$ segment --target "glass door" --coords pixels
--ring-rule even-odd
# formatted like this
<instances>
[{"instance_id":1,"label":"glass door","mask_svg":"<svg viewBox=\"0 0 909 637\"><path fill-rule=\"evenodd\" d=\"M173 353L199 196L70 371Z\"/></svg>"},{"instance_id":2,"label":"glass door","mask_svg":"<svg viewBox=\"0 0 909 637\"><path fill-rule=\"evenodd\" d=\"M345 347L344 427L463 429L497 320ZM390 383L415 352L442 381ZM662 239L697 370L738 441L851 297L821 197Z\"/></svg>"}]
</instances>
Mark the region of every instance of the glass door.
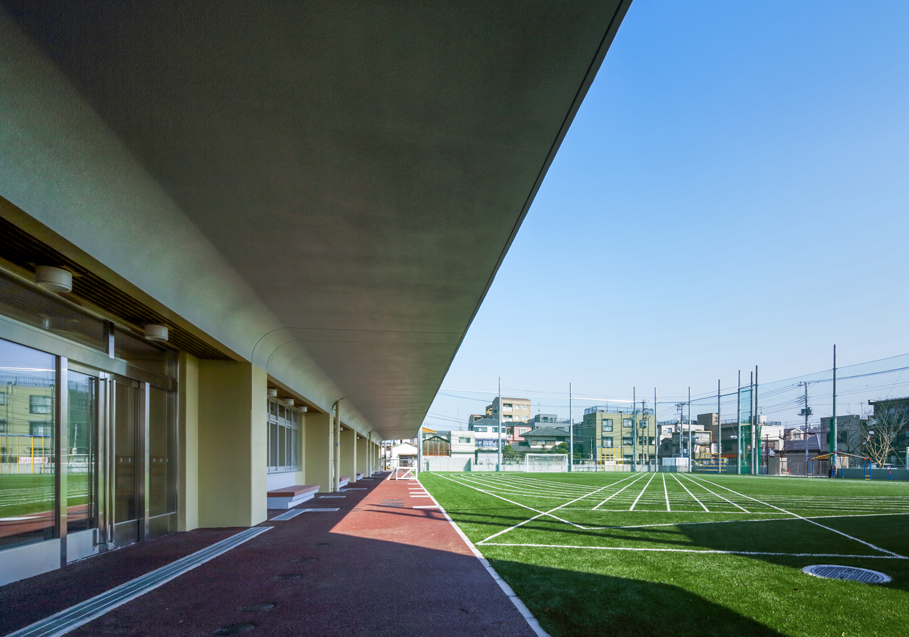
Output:
<instances>
[{"instance_id":1,"label":"glass door","mask_svg":"<svg viewBox=\"0 0 909 637\"><path fill-rule=\"evenodd\" d=\"M118 379L111 381L111 422L112 442L111 475L113 520L113 542L117 547L138 541L140 537L139 515L140 517L139 488L140 471L138 435L139 429L139 383Z\"/></svg>"},{"instance_id":2,"label":"glass door","mask_svg":"<svg viewBox=\"0 0 909 637\"><path fill-rule=\"evenodd\" d=\"M67 381L67 434L66 438L67 512L66 516L67 530L67 561L77 560L97 552L101 539L99 532L101 479L99 444L101 433L102 381L98 376L69 369Z\"/></svg>"}]
</instances>

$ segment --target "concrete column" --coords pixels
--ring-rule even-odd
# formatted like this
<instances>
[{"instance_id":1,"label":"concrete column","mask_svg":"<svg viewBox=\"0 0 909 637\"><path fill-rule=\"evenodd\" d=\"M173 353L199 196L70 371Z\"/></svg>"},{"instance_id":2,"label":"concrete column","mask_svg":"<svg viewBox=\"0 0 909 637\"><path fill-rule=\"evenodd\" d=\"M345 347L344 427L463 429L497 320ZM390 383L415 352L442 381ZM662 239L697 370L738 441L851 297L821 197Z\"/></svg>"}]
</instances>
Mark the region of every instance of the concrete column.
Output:
<instances>
[{"instance_id":1,"label":"concrete column","mask_svg":"<svg viewBox=\"0 0 909 637\"><path fill-rule=\"evenodd\" d=\"M340 466L340 477L348 476L351 483L355 481L356 465L356 441L357 435L355 431L351 429L343 429L341 433L340 442L340 453L341 457Z\"/></svg>"},{"instance_id":2,"label":"concrete column","mask_svg":"<svg viewBox=\"0 0 909 637\"><path fill-rule=\"evenodd\" d=\"M305 419L305 484L310 485L319 485L321 492L330 492L332 488L331 472L332 448L332 429L329 414L307 412Z\"/></svg>"},{"instance_id":3,"label":"concrete column","mask_svg":"<svg viewBox=\"0 0 909 637\"><path fill-rule=\"evenodd\" d=\"M179 460L178 527L178 531L189 531L199 527L199 495L198 472L199 450L199 413L198 409L199 391L199 359L182 351L179 358L178 419L178 448Z\"/></svg>"},{"instance_id":4,"label":"concrete column","mask_svg":"<svg viewBox=\"0 0 909 637\"><path fill-rule=\"evenodd\" d=\"M356 443L356 471L363 473L363 477L368 477L368 450L369 444L366 438L360 436Z\"/></svg>"},{"instance_id":5,"label":"concrete column","mask_svg":"<svg viewBox=\"0 0 909 637\"><path fill-rule=\"evenodd\" d=\"M267 376L264 370L249 363L214 361L200 361L198 375L198 476L199 526L206 527L252 526L267 520Z\"/></svg>"}]
</instances>

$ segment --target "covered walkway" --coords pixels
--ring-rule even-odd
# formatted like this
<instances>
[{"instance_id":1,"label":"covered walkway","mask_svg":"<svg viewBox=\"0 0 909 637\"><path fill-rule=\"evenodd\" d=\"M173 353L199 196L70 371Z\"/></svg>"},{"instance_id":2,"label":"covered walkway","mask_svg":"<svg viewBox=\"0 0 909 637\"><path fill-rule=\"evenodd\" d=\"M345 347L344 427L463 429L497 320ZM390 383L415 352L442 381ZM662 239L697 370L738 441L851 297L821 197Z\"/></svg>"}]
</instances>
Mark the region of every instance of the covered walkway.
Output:
<instances>
[{"instance_id":1,"label":"covered walkway","mask_svg":"<svg viewBox=\"0 0 909 637\"><path fill-rule=\"evenodd\" d=\"M444 516L434 505L432 498L422 495L416 481L388 481L381 476L357 482L355 489L320 496L296 509L339 509L335 511L309 511L282 522L274 519L281 511L269 511L269 521L259 525L270 530L72 631L70 635L191 635L244 633L251 635L473 635L534 636L532 628ZM241 529L201 529L131 546L0 588L0 607L18 611L0 616L0 634L18 630L240 532Z\"/></svg>"}]
</instances>

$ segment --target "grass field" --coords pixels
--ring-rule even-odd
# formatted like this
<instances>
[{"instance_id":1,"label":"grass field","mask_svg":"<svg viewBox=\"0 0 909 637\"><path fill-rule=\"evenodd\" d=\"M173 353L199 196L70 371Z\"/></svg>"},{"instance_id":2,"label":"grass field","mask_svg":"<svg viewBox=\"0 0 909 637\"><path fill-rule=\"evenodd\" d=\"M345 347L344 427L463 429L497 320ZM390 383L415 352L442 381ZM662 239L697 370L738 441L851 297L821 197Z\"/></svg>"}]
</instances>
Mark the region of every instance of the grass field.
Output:
<instances>
[{"instance_id":1,"label":"grass field","mask_svg":"<svg viewBox=\"0 0 909 637\"><path fill-rule=\"evenodd\" d=\"M670 473L422 473L419 479L554 637L573 635L720 635L891 636L909 634L909 521L909 484L901 483ZM832 564L870 568L893 577L891 583L880 585L822 579L802 573L802 567L814 564Z\"/></svg>"},{"instance_id":2,"label":"grass field","mask_svg":"<svg viewBox=\"0 0 909 637\"><path fill-rule=\"evenodd\" d=\"M20 516L48 511L52 511L54 504L54 475L0 474L0 519ZM73 506L88 503L88 484L86 475L68 475L68 505Z\"/></svg>"}]
</instances>

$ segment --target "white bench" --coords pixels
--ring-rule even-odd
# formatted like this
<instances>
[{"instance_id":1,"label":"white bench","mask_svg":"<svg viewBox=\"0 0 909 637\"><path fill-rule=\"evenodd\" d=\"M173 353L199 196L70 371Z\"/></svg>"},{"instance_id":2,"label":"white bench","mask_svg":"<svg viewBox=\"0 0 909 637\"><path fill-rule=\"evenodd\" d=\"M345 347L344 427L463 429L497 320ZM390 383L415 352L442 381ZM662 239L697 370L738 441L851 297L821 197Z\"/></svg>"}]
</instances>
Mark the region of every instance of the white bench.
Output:
<instances>
[{"instance_id":1,"label":"white bench","mask_svg":"<svg viewBox=\"0 0 909 637\"><path fill-rule=\"evenodd\" d=\"M341 476L339 482L339 488L345 487L349 484L350 478L351 477L345 476Z\"/></svg>"},{"instance_id":2,"label":"white bench","mask_svg":"<svg viewBox=\"0 0 909 637\"><path fill-rule=\"evenodd\" d=\"M320 489L320 485L294 485L273 490L268 492L267 505L267 509L289 509L313 498Z\"/></svg>"}]
</instances>

